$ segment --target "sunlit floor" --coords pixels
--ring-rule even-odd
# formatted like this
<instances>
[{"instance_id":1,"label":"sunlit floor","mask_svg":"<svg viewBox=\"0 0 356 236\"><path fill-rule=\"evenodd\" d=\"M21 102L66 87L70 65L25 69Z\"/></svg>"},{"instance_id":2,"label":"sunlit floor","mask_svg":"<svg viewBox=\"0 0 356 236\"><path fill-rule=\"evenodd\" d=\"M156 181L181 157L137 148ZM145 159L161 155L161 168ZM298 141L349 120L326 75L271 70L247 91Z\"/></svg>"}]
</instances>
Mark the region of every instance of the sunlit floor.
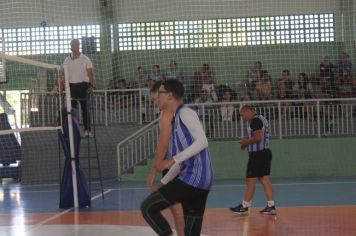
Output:
<instances>
[{"instance_id":1,"label":"sunlit floor","mask_svg":"<svg viewBox=\"0 0 356 236\"><path fill-rule=\"evenodd\" d=\"M202 235L259 235L263 236L276 235L290 236L297 235L323 235L352 236L356 235L356 177L351 178L317 179L274 179L273 182L278 210L277 216L270 216L260 215L259 211L265 204L264 196L261 187L257 187L252 209L248 216L238 216L227 209L239 203L243 195L245 187L241 180L220 181L216 183L209 196L203 224ZM105 186L104 200L98 192L93 194L91 207L76 211L72 209L62 210L58 208L59 197L58 186L23 186L12 183L3 183L0 189L0 235L17 236L50 236L83 235L90 236L97 235L108 236L115 235L126 236L155 235L143 219L138 209L141 201L149 193L143 183L128 182L124 183L107 182ZM174 226L169 212L164 212L165 215Z\"/></svg>"}]
</instances>

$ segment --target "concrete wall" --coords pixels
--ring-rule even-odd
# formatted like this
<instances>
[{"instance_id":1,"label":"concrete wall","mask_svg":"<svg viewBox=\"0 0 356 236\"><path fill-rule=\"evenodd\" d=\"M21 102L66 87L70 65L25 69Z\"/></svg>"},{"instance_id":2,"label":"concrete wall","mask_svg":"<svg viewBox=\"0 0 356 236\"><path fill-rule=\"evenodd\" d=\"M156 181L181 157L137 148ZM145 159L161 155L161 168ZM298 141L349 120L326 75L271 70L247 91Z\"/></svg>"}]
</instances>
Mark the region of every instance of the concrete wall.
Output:
<instances>
[{"instance_id":1,"label":"concrete wall","mask_svg":"<svg viewBox=\"0 0 356 236\"><path fill-rule=\"evenodd\" d=\"M59 177L62 173L65 158L62 146L58 146L58 136L57 131L43 131L41 132L25 132L21 134L22 142L22 159L21 163L22 169L22 175L21 179L23 184L42 184L59 183ZM90 163L92 168L91 173L93 181L98 180L99 174L97 170L97 162L96 155L99 158L102 174L104 180L117 178L117 144L125 138L138 130L140 126L125 125L125 126L96 127L97 154L93 137L89 139L81 139L80 152L80 163L89 181L88 170L88 157L91 156Z\"/></svg>"},{"instance_id":2,"label":"concrete wall","mask_svg":"<svg viewBox=\"0 0 356 236\"><path fill-rule=\"evenodd\" d=\"M271 140L271 149L273 153L272 170L271 177L325 177L348 176L356 176L356 160L353 155L356 153L355 138L323 138L321 139L299 139L277 140ZM215 171L216 179L237 179L245 177L246 167L248 157L247 152L240 149L237 141L225 141L221 142L214 141L209 143L209 146ZM135 168L134 174L126 174L122 180L144 181L148 173L151 163L147 166L142 166Z\"/></svg>"}]
</instances>

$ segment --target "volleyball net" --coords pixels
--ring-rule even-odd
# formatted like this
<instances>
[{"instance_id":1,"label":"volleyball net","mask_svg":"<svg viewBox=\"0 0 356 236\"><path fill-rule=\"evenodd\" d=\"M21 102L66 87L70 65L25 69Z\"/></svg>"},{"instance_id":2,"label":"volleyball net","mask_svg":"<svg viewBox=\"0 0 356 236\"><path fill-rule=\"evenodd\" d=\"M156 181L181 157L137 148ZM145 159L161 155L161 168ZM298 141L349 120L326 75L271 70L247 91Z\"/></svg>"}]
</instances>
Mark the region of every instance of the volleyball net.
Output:
<instances>
[{"instance_id":1,"label":"volleyball net","mask_svg":"<svg viewBox=\"0 0 356 236\"><path fill-rule=\"evenodd\" d=\"M217 128L221 121L232 121L239 124L238 106L221 108L219 103L260 101L259 110L268 109L272 123L276 122L276 137L292 137L307 126L302 121L309 122L314 136L326 133L344 135L341 128L329 128L346 121L347 136L353 133L354 102L336 101L331 99L346 99L354 97L356 87L354 65L356 60L355 35L356 4L351 0L286 1L184 0L180 1L166 0L152 1L138 0L64 1L45 1L39 2L18 0L3 4L0 25L0 46L2 50L0 66L0 86L1 112L7 114L9 122L15 134L25 135L36 134L38 146L45 153L52 150L53 144L46 145L47 138L39 135L51 130L41 131L34 129L56 129L59 108L57 65L61 65L70 52L69 42L74 38L80 39L80 50L93 61L96 84L93 102L97 125L103 127L105 141L100 144L100 152L108 159L103 162L106 178L115 178L117 171L112 163L115 158L115 145L109 146L109 142L118 143L120 139L116 129L119 124L140 124L154 120L155 116L148 112L150 104L147 91L156 80L179 79L184 84L186 91L185 103L215 103L216 110L206 114ZM51 168L46 169L49 161L38 160L38 164L45 172L43 179L50 179L53 174ZM278 101L287 99L301 102L283 102L284 110L278 108ZM285 122L281 126L278 120L282 115ZM217 129L210 129L208 133L213 134ZM311 103L304 99L316 99ZM35 158L36 150L30 150ZM320 98L320 111L317 110ZM52 153L47 158L57 155ZM236 125L228 129L233 130Z\"/></svg>"}]
</instances>

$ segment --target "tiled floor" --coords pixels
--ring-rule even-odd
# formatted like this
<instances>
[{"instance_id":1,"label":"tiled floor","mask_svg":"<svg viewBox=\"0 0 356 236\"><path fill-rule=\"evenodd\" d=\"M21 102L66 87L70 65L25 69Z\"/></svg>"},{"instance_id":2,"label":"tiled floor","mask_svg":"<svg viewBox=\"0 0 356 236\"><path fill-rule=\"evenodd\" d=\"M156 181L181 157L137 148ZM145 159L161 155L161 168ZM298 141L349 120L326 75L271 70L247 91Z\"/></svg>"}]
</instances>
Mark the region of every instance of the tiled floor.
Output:
<instances>
[{"instance_id":1,"label":"tiled floor","mask_svg":"<svg viewBox=\"0 0 356 236\"><path fill-rule=\"evenodd\" d=\"M257 188L252 208L248 216L239 216L229 211L228 207L236 204L241 200L245 187L242 180L218 181L209 196L203 224L202 235L228 236L233 235L263 236L276 235L286 236L309 235L323 235L352 236L356 235L356 178L339 178L327 179L277 179L273 181L278 207L278 216L268 216L260 215L258 211L265 203L262 187ZM115 235L126 236L155 235L145 222L138 210L140 203L148 192L143 183L128 182L124 183L106 182L105 187L105 199L102 199L100 194L93 194L92 207L76 211L72 209L62 210L58 208L58 186L23 186L12 183L3 183L0 189L0 235L13 236L61 236L80 235L90 236L97 235L108 236ZM171 223L173 223L169 212L164 212Z\"/></svg>"}]
</instances>

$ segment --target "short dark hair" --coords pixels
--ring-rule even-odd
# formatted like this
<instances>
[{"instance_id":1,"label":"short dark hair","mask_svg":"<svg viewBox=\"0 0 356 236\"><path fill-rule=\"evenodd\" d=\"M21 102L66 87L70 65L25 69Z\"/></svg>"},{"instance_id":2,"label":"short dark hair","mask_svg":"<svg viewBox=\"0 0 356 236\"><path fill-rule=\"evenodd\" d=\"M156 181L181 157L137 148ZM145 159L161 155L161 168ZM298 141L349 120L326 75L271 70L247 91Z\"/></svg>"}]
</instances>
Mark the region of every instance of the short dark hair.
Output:
<instances>
[{"instance_id":1,"label":"short dark hair","mask_svg":"<svg viewBox=\"0 0 356 236\"><path fill-rule=\"evenodd\" d=\"M176 99L181 100L183 98L184 94L184 88L183 84L179 81L175 79L171 79L163 82L162 84L165 90L169 92L172 92L172 94Z\"/></svg>"},{"instance_id":2,"label":"short dark hair","mask_svg":"<svg viewBox=\"0 0 356 236\"><path fill-rule=\"evenodd\" d=\"M240 113L242 111L246 111L247 110L255 112L255 108L253 106L249 105L243 105L240 109Z\"/></svg>"},{"instance_id":3,"label":"short dark hair","mask_svg":"<svg viewBox=\"0 0 356 236\"><path fill-rule=\"evenodd\" d=\"M154 93L158 92L159 89L162 84L162 81L157 81L157 83L156 81L152 87L151 86L150 93Z\"/></svg>"}]
</instances>

